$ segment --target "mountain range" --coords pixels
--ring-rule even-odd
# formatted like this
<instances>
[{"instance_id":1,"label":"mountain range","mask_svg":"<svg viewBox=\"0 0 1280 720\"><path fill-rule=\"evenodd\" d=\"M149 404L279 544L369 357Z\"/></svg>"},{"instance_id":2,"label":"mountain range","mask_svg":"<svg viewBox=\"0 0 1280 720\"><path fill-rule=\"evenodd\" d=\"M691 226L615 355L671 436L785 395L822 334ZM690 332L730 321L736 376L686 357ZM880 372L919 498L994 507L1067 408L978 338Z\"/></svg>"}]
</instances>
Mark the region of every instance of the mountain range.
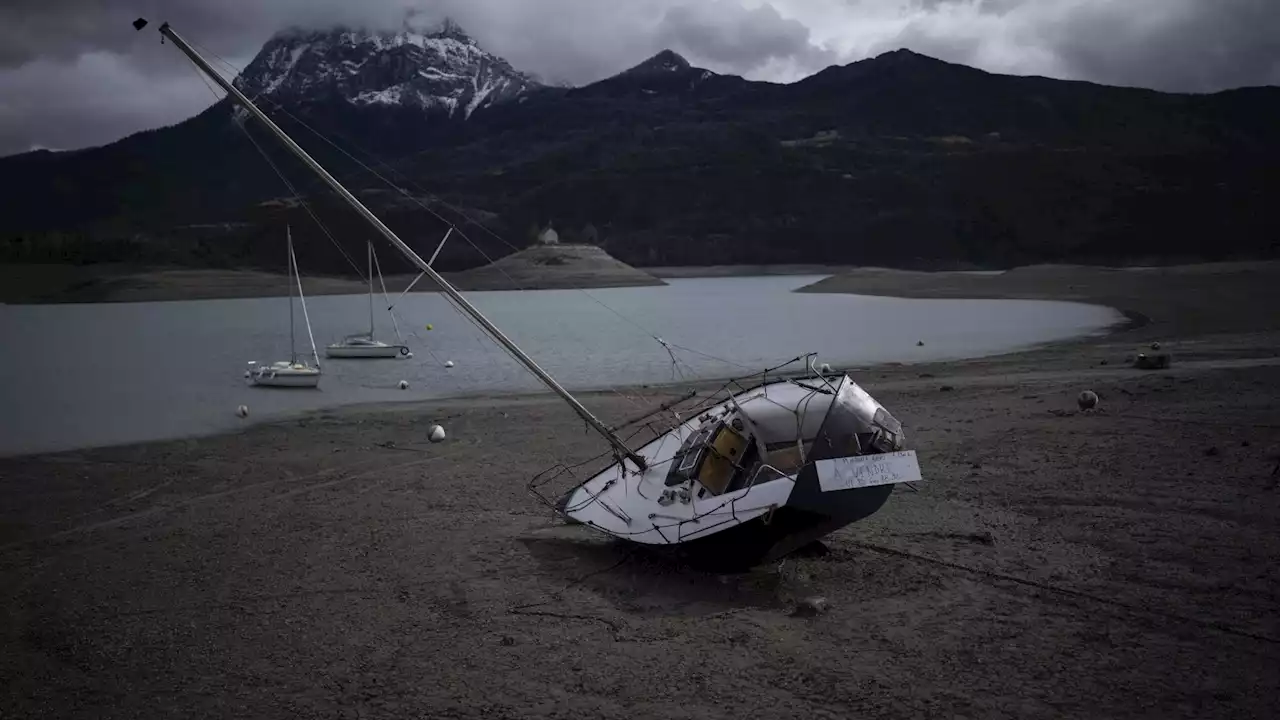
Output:
<instances>
[{"instance_id":1,"label":"mountain range","mask_svg":"<svg viewBox=\"0 0 1280 720\"><path fill-rule=\"evenodd\" d=\"M371 33L342 27L322 31L293 29L275 35L235 80L237 88L251 97L266 97L275 103L297 105L344 102L357 106L400 107L442 112L450 117L468 118L476 111L520 96L540 86L534 79L515 70L504 60L487 53L456 24L448 20L438 29L428 34L407 29L393 33Z\"/></svg>"},{"instance_id":2,"label":"mountain range","mask_svg":"<svg viewBox=\"0 0 1280 720\"><path fill-rule=\"evenodd\" d=\"M791 85L757 82L696 67L669 49L617 75L577 88L547 86L482 48L455 23L427 30L289 29L272 37L234 83L407 240L428 252L452 222L472 240L448 245L439 262L445 270L473 266L531 243L540 229L552 224L564 239L600 245L625 262L643 266L784 263L830 263L914 267L1000 267L1039 262L1146 263L1280 255L1280 220L1270 205L1280 177L1280 88L1246 88L1206 95L1173 94L1044 78L999 75L901 50L826 70ZM351 252L358 252L370 229L242 110L223 99L187 122L139 133L107 146L68 152L38 151L0 159L0 259L9 261L130 262L200 266L278 268L280 238L289 224L304 262L316 271L348 272L346 261L309 215L313 212Z\"/></svg>"}]
</instances>

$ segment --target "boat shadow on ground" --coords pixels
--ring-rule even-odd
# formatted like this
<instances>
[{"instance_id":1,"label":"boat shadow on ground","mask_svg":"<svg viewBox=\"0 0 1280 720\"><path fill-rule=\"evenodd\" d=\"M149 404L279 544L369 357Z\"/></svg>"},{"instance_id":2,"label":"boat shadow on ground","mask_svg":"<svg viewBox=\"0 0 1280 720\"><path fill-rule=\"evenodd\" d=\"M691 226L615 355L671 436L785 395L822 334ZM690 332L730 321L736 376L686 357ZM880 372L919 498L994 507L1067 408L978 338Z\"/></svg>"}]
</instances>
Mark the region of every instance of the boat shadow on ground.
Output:
<instances>
[{"instance_id":1,"label":"boat shadow on ground","mask_svg":"<svg viewBox=\"0 0 1280 720\"><path fill-rule=\"evenodd\" d=\"M746 608L777 609L787 606L796 590L776 564L761 565L744 572L718 572L693 565L675 553L619 540L585 536L565 536L522 538L523 543L547 580L564 584L560 596L585 589L628 614L699 616Z\"/></svg>"}]
</instances>

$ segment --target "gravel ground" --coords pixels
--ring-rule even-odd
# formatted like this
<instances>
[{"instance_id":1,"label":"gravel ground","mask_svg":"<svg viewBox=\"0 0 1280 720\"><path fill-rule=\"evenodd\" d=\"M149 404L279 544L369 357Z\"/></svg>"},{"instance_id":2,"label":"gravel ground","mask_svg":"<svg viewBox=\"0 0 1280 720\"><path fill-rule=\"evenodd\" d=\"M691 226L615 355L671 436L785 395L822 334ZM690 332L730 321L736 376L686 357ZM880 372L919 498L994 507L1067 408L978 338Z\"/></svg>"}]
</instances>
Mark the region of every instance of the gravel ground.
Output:
<instances>
[{"instance_id":1,"label":"gravel ground","mask_svg":"<svg viewBox=\"0 0 1280 720\"><path fill-rule=\"evenodd\" d=\"M1280 695L1280 352L1280 337L1264 320L1217 335L1138 299L1129 306L1151 320L1144 328L997 359L854 371L854 378L902 419L927 479L914 491L900 487L878 514L827 537L826 552L731 576L697 573L557 521L525 491L530 476L556 463L583 460L604 449L562 403L547 397L495 398L334 410L219 437L0 460L1 717L449 717L526 718L1273 717ZM611 422L679 394L682 387L589 395L583 401ZM1176 362L1167 370L1141 372L1123 363L1157 332ZM1074 399L1085 388L1101 395L1099 410L1080 413ZM798 601L823 597L826 611L797 617ZM425 430L438 421L450 431L447 442L430 445Z\"/></svg>"}]
</instances>

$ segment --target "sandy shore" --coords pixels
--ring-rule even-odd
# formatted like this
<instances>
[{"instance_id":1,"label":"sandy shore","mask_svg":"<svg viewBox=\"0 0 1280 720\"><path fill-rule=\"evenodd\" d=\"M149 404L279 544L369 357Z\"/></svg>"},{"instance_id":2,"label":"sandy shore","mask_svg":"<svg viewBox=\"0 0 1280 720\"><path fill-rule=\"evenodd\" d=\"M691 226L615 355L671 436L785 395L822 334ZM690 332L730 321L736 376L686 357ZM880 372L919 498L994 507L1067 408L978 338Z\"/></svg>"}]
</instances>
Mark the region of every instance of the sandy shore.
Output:
<instances>
[{"instance_id":1,"label":"sandy shore","mask_svg":"<svg viewBox=\"0 0 1280 720\"><path fill-rule=\"evenodd\" d=\"M828 537L829 553L738 576L705 575L677 568L554 521L524 490L530 476L556 463L582 461L603 449L562 404L547 397L495 398L335 410L221 437L0 460L0 601L3 605L0 717L446 717L533 718L1272 717L1280 691L1280 358L1274 293L1249 273L1221 271L1195 277L1090 285L1070 299L1106 299L1151 319L1143 328L1012 356L926 366L872 368L854 377L901 418L928 480L915 492L899 489L880 514ZM611 423L672 397L679 387L592 394L583 400ZM1123 364L1155 334L1176 359L1171 369L1146 373ZM796 599L823 595L832 609L814 619L790 616ZM1102 395L1100 411L1079 413L1074 396L1087 387ZM890 280L839 279L850 290L892 292ZM430 446L425 429L438 421L451 431L448 442ZM903 280L899 294L925 294L929 282ZM1044 278L1005 293L1055 291ZM969 280L938 278L953 293Z\"/></svg>"}]
</instances>

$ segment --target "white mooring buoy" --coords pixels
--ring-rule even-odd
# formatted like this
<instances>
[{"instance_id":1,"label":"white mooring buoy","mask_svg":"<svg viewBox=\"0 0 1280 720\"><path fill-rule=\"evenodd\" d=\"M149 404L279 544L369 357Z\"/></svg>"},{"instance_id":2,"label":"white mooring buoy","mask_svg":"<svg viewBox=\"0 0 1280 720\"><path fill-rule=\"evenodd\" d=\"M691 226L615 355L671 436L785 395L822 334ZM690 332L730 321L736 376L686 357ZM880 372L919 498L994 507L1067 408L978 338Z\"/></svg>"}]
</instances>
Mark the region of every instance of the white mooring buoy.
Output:
<instances>
[{"instance_id":1,"label":"white mooring buoy","mask_svg":"<svg viewBox=\"0 0 1280 720\"><path fill-rule=\"evenodd\" d=\"M242 419L248 417L249 411L247 405L242 404L238 406L236 411L236 415Z\"/></svg>"},{"instance_id":2,"label":"white mooring buoy","mask_svg":"<svg viewBox=\"0 0 1280 720\"><path fill-rule=\"evenodd\" d=\"M451 361L446 361L445 366L447 368L452 368L456 365L455 364L454 362L450 360Z\"/></svg>"},{"instance_id":3,"label":"white mooring buoy","mask_svg":"<svg viewBox=\"0 0 1280 720\"><path fill-rule=\"evenodd\" d=\"M399 389L403 390L407 390L409 387L409 383L405 380L401 380L398 385Z\"/></svg>"},{"instance_id":4,"label":"white mooring buoy","mask_svg":"<svg viewBox=\"0 0 1280 720\"><path fill-rule=\"evenodd\" d=\"M429 438L431 442L436 443L443 441L446 437L445 430L439 425L432 425L429 431Z\"/></svg>"}]
</instances>

